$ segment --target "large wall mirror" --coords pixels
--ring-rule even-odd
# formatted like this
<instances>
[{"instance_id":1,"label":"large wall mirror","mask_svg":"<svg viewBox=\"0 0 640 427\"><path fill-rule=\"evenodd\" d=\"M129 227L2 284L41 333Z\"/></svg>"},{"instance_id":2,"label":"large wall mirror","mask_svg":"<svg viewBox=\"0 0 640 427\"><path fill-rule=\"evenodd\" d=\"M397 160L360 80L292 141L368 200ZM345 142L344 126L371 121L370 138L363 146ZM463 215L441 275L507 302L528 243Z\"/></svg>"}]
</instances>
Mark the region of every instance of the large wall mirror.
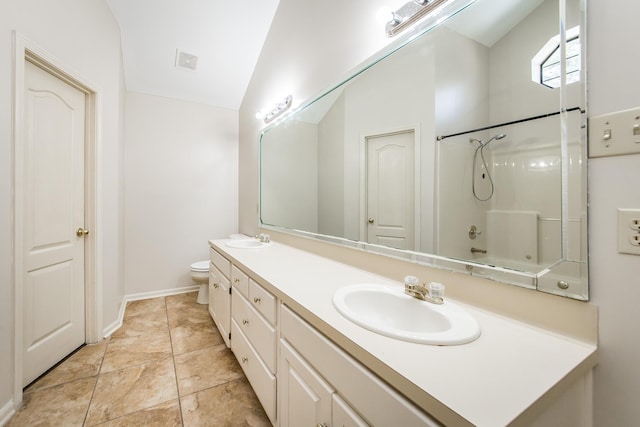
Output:
<instances>
[{"instance_id":1,"label":"large wall mirror","mask_svg":"<svg viewBox=\"0 0 640 427\"><path fill-rule=\"evenodd\" d=\"M262 226L404 258L422 263L587 301L586 146L584 0L476 0L422 34L379 55L347 81L262 132L260 168L260 217Z\"/></svg>"}]
</instances>

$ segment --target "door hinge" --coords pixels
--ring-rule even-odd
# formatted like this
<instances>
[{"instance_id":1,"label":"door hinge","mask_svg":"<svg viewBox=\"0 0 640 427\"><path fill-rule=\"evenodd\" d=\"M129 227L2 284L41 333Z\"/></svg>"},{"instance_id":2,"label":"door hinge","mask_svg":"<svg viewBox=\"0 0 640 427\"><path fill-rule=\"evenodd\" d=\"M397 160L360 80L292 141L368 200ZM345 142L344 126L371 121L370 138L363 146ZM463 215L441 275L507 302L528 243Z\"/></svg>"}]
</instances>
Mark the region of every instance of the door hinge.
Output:
<instances>
[{"instance_id":1,"label":"door hinge","mask_svg":"<svg viewBox=\"0 0 640 427\"><path fill-rule=\"evenodd\" d=\"M229 339L231 339L231 333L229 333Z\"/></svg>"},{"instance_id":2,"label":"door hinge","mask_svg":"<svg viewBox=\"0 0 640 427\"><path fill-rule=\"evenodd\" d=\"M229 289L229 295L233 294L232 293L232 291L230 287Z\"/></svg>"}]
</instances>

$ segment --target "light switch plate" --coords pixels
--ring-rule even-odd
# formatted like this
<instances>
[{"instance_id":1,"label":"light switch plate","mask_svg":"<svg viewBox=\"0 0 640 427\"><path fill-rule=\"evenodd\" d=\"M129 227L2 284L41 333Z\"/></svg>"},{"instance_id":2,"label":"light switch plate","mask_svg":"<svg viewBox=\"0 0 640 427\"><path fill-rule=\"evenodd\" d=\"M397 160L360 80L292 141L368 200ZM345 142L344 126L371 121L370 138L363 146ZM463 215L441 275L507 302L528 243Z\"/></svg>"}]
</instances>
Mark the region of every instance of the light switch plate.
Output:
<instances>
[{"instance_id":1,"label":"light switch plate","mask_svg":"<svg viewBox=\"0 0 640 427\"><path fill-rule=\"evenodd\" d=\"M631 109L589 118L589 157L615 156L629 154L640 153L640 108Z\"/></svg>"},{"instance_id":2,"label":"light switch plate","mask_svg":"<svg viewBox=\"0 0 640 427\"><path fill-rule=\"evenodd\" d=\"M618 209L618 252L627 254L640 255L640 209Z\"/></svg>"}]
</instances>

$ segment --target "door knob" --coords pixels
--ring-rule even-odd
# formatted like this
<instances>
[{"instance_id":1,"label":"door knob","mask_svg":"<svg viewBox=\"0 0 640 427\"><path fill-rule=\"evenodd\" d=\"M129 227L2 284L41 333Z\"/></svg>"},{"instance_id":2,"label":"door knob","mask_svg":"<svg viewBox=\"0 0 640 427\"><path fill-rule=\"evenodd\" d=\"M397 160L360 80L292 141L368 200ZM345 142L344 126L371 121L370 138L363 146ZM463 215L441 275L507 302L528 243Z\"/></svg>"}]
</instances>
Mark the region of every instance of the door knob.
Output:
<instances>
[{"instance_id":1,"label":"door knob","mask_svg":"<svg viewBox=\"0 0 640 427\"><path fill-rule=\"evenodd\" d=\"M368 218L368 222L369 224L373 224L374 223L374 219L372 218Z\"/></svg>"},{"instance_id":2,"label":"door knob","mask_svg":"<svg viewBox=\"0 0 640 427\"><path fill-rule=\"evenodd\" d=\"M85 229L84 229L81 227L77 229L76 233L77 237L83 237L89 234L89 230Z\"/></svg>"}]
</instances>

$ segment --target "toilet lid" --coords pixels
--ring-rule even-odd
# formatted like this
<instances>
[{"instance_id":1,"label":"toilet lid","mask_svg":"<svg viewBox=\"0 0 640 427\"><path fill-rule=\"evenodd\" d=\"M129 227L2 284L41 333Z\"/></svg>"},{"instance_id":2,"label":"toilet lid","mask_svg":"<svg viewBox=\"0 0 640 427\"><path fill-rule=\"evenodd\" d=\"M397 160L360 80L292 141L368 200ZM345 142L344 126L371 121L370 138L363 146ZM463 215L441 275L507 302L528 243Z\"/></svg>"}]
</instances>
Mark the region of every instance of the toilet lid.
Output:
<instances>
[{"instance_id":1,"label":"toilet lid","mask_svg":"<svg viewBox=\"0 0 640 427\"><path fill-rule=\"evenodd\" d=\"M205 261L201 261L194 263L190 266L192 271L209 271L209 262L210 261L206 260Z\"/></svg>"}]
</instances>

